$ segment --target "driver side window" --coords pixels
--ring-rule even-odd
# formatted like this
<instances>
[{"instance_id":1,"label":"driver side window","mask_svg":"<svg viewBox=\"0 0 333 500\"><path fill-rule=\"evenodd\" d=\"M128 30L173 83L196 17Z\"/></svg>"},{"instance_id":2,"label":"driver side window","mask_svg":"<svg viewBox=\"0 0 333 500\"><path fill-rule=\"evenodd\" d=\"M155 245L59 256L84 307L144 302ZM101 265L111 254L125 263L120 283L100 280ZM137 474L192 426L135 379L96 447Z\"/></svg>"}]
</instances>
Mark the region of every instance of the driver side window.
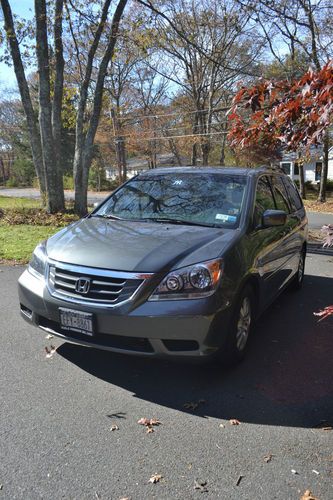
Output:
<instances>
[{"instance_id":1,"label":"driver side window","mask_svg":"<svg viewBox=\"0 0 333 500\"><path fill-rule=\"evenodd\" d=\"M262 216L265 211L270 209L273 210L276 208L269 179L265 175L258 180L256 195L254 211L253 222L254 227L261 225L262 221Z\"/></svg>"}]
</instances>

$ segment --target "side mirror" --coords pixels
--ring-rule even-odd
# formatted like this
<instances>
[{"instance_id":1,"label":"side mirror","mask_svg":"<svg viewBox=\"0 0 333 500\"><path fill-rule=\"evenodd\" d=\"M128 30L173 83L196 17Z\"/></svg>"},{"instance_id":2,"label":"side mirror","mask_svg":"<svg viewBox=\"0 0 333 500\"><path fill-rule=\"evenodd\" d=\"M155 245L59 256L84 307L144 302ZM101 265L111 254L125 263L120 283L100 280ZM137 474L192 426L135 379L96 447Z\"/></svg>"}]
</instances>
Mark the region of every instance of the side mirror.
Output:
<instances>
[{"instance_id":1,"label":"side mirror","mask_svg":"<svg viewBox=\"0 0 333 500\"><path fill-rule=\"evenodd\" d=\"M263 215L262 218L262 226L263 228L276 226L281 226L285 225L287 218L287 214L285 211L281 210L266 210Z\"/></svg>"}]
</instances>

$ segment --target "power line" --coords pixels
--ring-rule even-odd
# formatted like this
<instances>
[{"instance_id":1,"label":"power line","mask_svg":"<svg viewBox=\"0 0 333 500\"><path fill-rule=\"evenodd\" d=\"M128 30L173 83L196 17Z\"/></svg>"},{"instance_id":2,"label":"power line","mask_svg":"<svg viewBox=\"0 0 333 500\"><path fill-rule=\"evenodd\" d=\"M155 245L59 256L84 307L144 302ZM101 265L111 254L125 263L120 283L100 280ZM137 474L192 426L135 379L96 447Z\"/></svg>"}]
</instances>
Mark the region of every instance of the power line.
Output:
<instances>
[{"instance_id":1,"label":"power line","mask_svg":"<svg viewBox=\"0 0 333 500\"><path fill-rule=\"evenodd\" d=\"M231 104L230 105L226 107L212 108L208 108L200 110L190 111L182 111L170 113L156 114L144 115L141 117L133 118L132 121L136 122L137 121L141 121L147 118L159 118L173 116L184 115L182 116L188 115L204 113L212 112L213 113L220 112L224 111L225 112L229 111ZM118 119L124 121L129 119L131 120L130 118L124 117L123 118L119 117Z\"/></svg>"}]
</instances>

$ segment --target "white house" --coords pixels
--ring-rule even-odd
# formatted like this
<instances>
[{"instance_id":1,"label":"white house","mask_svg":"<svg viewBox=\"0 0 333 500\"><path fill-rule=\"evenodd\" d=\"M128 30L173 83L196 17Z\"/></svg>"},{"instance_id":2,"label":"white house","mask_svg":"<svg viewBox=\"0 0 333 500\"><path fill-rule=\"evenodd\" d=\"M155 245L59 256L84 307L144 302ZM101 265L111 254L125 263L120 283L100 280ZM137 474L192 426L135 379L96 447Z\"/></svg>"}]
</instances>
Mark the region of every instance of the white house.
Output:
<instances>
[{"instance_id":1,"label":"white house","mask_svg":"<svg viewBox=\"0 0 333 500\"><path fill-rule=\"evenodd\" d=\"M322 148L311 148L310 154L310 158L307 163L304 163L304 167L305 181L309 181L315 183L319 183L320 181L322 167L323 157ZM280 164L280 165L286 174L290 176L294 180L299 180L299 164L296 153L285 153ZM328 179L333 180L333 147L329 151Z\"/></svg>"},{"instance_id":2,"label":"white house","mask_svg":"<svg viewBox=\"0 0 333 500\"><path fill-rule=\"evenodd\" d=\"M147 158L133 158L127 160L127 179L131 178L141 172L149 169L149 164ZM177 158L172 154L157 154L157 167L163 167L178 166L179 164ZM114 165L105 168L106 176L106 180L116 180L119 174L117 167ZM189 165L189 159L182 156L181 158L183 165Z\"/></svg>"}]
</instances>

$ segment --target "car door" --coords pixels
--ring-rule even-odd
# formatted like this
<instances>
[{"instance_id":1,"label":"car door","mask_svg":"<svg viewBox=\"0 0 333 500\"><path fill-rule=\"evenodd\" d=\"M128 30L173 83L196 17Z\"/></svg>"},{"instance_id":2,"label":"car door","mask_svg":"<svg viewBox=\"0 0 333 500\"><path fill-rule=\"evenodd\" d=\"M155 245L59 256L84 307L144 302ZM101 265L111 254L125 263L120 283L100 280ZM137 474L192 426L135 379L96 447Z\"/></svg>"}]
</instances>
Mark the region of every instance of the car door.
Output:
<instances>
[{"instance_id":1,"label":"car door","mask_svg":"<svg viewBox=\"0 0 333 500\"><path fill-rule=\"evenodd\" d=\"M264 309L275 297L279 292L286 278L286 272L284 266L287 259L286 252L284 248L284 239L289 228L285 226L262 227L262 216L266 210L274 210L278 209L273 193L273 189L270 176L264 175L258 179L253 210L253 219L247 242L248 249L251 253L252 266L252 271L258 275L260 280L260 303ZM285 208L289 214L288 204ZM279 203L279 209L283 209Z\"/></svg>"},{"instance_id":2,"label":"car door","mask_svg":"<svg viewBox=\"0 0 333 500\"><path fill-rule=\"evenodd\" d=\"M300 218L295 212L293 208L281 175L274 175L270 178L273 191L276 207L279 210L284 210L287 214L287 218L286 223L281 234L281 238L279 246L279 251L283 268L281 271L281 275L283 278L281 285L282 287L298 269L300 254L302 247L302 239L299 234L300 226Z\"/></svg>"}]
</instances>

